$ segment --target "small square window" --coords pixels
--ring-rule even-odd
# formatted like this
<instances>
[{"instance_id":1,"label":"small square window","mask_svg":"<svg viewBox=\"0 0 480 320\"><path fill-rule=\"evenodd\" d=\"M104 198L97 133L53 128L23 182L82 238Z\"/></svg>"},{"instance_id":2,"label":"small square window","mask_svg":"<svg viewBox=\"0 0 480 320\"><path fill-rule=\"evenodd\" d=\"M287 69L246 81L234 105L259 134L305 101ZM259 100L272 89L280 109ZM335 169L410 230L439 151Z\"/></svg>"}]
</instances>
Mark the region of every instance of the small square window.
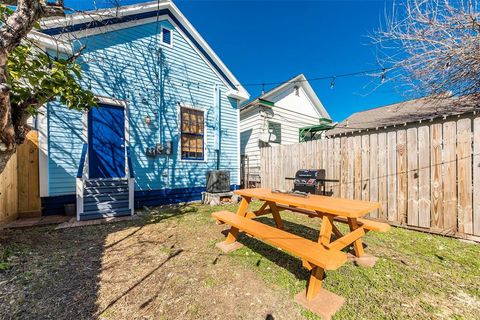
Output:
<instances>
[{"instance_id":1,"label":"small square window","mask_svg":"<svg viewBox=\"0 0 480 320\"><path fill-rule=\"evenodd\" d=\"M171 30L164 27L162 27L161 32L161 39L162 43L168 45L168 46L172 46L172 32Z\"/></svg>"},{"instance_id":2,"label":"small square window","mask_svg":"<svg viewBox=\"0 0 480 320\"><path fill-rule=\"evenodd\" d=\"M273 143L277 143L281 144L281 124L276 122L270 121L268 121L268 131L270 135L270 142Z\"/></svg>"}]
</instances>

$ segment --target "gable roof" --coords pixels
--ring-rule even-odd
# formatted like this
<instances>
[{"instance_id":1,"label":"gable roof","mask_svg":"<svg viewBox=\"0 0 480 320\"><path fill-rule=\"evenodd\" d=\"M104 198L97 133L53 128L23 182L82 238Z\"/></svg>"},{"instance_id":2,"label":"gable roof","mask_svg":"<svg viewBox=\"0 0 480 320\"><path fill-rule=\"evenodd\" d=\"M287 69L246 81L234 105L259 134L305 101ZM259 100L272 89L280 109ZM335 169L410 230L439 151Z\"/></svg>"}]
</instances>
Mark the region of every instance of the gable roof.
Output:
<instances>
[{"instance_id":1,"label":"gable roof","mask_svg":"<svg viewBox=\"0 0 480 320\"><path fill-rule=\"evenodd\" d=\"M448 116L461 114L478 110L480 110L480 101L473 96L469 96L445 98L445 96L429 96L380 107L359 112L353 114L338 124L334 129L327 131L327 136L337 135L352 132L356 132L368 129L373 129L382 128L399 124L402 124Z\"/></svg>"},{"instance_id":2,"label":"gable roof","mask_svg":"<svg viewBox=\"0 0 480 320\"><path fill-rule=\"evenodd\" d=\"M168 19L185 37L196 50L204 57L206 61L230 89L228 95L243 102L249 98L249 94L203 38L171 0L161 0L113 8L74 13L61 18L51 18L41 20L42 32L32 32L30 37L46 46L50 46L55 49L62 48L67 52L71 49L70 40L65 36L72 33L76 38L87 37L91 35L153 22L159 17Z\"/></svg>"},{"instance_id":3,"label":"gable roof","mask_svg":"<svg viewBox=\"0 0 480 320\"><path fill-rule=\"evenodd\" d=\"M309 98L318 112L321 118L331 118L321 102L313 89L306 78L304 74L300 74L287 81L268 91L254 99L242 105L241 110L244 110L250 107L255 106L259 104L266 105L261 100L271 101L271 97L280 92L286 90L293 85L298 85L303 88Z\"/></svg>"}]
</instances>

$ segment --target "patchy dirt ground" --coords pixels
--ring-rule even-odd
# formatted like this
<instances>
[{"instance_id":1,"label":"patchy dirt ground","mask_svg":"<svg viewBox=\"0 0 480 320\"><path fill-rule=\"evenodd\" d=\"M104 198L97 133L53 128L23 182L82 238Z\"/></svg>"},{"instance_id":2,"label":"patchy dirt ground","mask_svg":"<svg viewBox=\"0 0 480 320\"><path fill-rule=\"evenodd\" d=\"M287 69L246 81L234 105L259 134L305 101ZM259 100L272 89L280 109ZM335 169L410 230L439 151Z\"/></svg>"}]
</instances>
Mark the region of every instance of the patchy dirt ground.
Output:
<instances>
[{"instance_id":1,"label":"patchy dirt ground","mask_svg":"<svg viewBox=\"0 0 480 320\"><path fill-rule=\"evenodd\" d=\"M219 208L195 204L151 210L140 220L61 230L46 227L0 231L0 319L89 319L93 318L118 319L315 319L316 317L293 302L293 295L304 288L308 275L298 259L249 237L240 237L245 247L229 255L222 254L213 246L224 237L220 232L227 227L215 225L209 214ZM334 318L339 319L452 319L474 319L480 312L480 245L468 244L452 239L393 228L388 234L368 234L366 251L381 258L374 269L362 268L347 264L339 270L327 273L325 288L345 297L348 301ZM286 229L314 239L318 233L318 220L305 218L286 212ZM269 218L261 218L267 223L273 223ZM235 206L231 205L226 207L234 212Z\"/></svg>"}]
</instances>

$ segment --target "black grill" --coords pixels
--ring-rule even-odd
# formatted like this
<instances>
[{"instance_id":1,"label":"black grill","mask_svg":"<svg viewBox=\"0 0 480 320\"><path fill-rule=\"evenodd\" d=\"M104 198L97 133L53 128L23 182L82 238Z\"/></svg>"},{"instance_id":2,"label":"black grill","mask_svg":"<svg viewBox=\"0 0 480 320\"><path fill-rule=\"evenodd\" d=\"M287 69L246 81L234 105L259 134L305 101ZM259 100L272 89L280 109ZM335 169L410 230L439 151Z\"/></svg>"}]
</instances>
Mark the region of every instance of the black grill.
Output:
<instances>
[{"instance_id":1,"label":"black grill","mask_svg":"<svg viewBox=\"0 0 480 320\"><path fill-rule=\"evenodd\" d=\"M294 186L293 191L296 191L313 194L324 194L325 180L326 177L324 169L302 169L297 171L294 180Z\"/></svg>"}]
</instances>

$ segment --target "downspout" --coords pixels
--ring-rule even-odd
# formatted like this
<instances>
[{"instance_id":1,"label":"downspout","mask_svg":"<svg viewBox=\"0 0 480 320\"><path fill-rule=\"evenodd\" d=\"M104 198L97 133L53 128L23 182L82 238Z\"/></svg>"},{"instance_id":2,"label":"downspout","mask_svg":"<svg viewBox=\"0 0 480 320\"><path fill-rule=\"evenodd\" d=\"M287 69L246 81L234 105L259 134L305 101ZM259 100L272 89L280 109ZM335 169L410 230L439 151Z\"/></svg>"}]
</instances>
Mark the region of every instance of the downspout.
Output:
<instances>
[{"instance_id":1,"label":"downspout","mask_svg":"<svg viewBox=\"0 0 480 320\"><path fill-rule=\"evenodd\" d=\"M219 85L216 85L216 90L215 88L217 102L218 110L217 112L218 116L218 135L217 162L216 160L217 165L216 169L218 170L220 169L221 149L221 132L222 128L221 113L221 94Z\"/></svg>"}]
</instances>

